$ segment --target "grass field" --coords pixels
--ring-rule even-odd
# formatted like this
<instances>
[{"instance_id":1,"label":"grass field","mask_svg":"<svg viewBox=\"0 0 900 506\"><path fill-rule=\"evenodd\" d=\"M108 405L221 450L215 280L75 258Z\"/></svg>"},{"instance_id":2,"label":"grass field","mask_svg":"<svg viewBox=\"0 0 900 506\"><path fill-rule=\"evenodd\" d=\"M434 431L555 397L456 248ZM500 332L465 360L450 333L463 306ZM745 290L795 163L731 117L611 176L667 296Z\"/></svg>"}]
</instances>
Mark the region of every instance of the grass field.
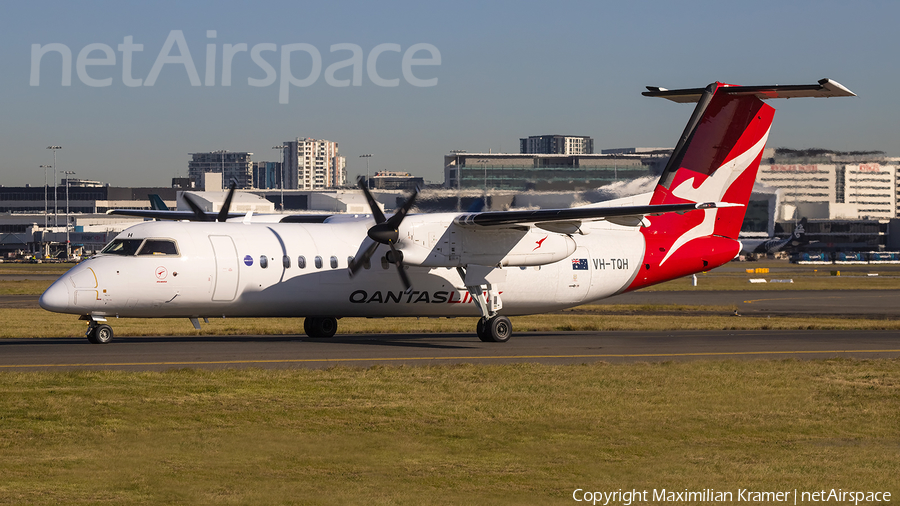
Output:
<instances>
[{"instance_id":1,"label":"grass field","mask_svg":"<svg viewBox=\"0 0 900 506\"><path fill-rule=\"evenodd\" d=\"M835 488L900 492L900 361L796 360L613 365L547 366L530 364L481 366L336 368L327 370L175 370L163 373L93 372L49 373L0 373L0 504L544 504L571 503L573 490L612 491L620 489L815 490Z\"/></svg>"}]
</instances>

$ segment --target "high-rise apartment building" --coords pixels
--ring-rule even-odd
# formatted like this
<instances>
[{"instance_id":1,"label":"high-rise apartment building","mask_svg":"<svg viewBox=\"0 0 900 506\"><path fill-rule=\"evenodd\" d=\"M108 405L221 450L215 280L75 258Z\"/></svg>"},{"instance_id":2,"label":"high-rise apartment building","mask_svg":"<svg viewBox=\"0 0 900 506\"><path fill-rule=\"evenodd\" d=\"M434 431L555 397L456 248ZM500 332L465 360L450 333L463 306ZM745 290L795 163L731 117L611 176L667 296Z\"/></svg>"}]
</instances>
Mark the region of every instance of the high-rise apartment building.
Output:
<instances>
[{"instance_id":1,"label":"high-rise apartment building","mask_svg":"<svg viewBox=\"0 0 900 506\"><path fill-rule=\"evenodd\" d=\"M253 153L245 152L230 152L226 150L198 153L191 153L192 158L189 163L188 174L191 179L199 184L203 179L203 173L215 173L222 174L222 180L224 187L228 187L233 179L239 189L250 189L253 183L252 172L252 163L250 158ZM222 188L203 188L207 191L216 191Z\"/></svg>"},{"instance_id":2,"label":"high-rise apartment building","mask_svg":"<svg viewBox=\"0 0 900 506\"><path fill-rule=\"evenodd\" d=\"M337 142L307 138L297 138L296 140L285 142L283 165L286 188L311 190L342 187L346 185L345 158L339 155Z\"/></svg>"},{"instance_id":3,"label":"high-rise apartment building","mask_svg":"<svg viewBox=\"0 0 900 506\"><path fill-rule=\"evenodd\" d=\"M542 135L544 136L532 136L520 139L520 153L525 154L561 154L568 155L593 154L593 138L585 136Z\"/></svg>"},{"instance_id":4,"label":"high-rise apartment building","mask_svg":"<svg viewBox=\"0 0 900 506\"><path fill-rule=\"evenodd\" d=\"M257 189L278 189L282 187L282 162L273 162L261 161L252 163L253 171L253 187Z\"/></svg>"}]
</instances>

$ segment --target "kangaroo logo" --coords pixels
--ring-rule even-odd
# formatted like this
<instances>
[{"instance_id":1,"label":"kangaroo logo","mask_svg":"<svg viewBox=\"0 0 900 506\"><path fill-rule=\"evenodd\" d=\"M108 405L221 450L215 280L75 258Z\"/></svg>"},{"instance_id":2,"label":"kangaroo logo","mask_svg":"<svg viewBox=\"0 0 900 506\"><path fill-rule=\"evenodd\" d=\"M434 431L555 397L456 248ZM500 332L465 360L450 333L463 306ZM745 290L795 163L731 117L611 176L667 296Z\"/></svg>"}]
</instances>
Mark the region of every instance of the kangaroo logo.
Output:
<instances>
[{"instance_id":1,"label":"kangaroo logo","mask_svg":"<svg viewBox=\"0 0 900 506\"><path fill-rule=\"evenodd\" d=\"M710 199L720 200L731 186L753 162L765 146L769 132L768 129L765 134L748 150L721 166L695 188L696 176L686 179L673 189L672 194L677 197L692 202L699 202ZM713 234L716 220L717 209L704 209L704 218L702 222L678 237L660 263L660 265L664 264L669 257L685 244L692 240Z\"/></svg>"}]
</instances>

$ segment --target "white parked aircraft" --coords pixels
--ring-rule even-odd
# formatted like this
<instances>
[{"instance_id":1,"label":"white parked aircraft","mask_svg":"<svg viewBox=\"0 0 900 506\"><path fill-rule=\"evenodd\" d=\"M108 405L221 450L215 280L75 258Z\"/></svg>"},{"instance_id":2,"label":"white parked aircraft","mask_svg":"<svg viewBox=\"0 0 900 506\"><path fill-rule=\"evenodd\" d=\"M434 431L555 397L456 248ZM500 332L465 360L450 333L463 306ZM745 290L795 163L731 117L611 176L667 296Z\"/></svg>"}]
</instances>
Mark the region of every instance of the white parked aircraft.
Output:
<instances>
[{"instance_id":1,"label":"white parked aircraft","mask_svg":"<svg viewBox=\"0 0 900 506\"><path fill-rule=\"evenodd\" d=\"M761 101L771 98L854 96L837 82L824 79L813 85L781 86L737 86L714 83L705 88L678 90L651 88L643 95L698 103L653 193L571 209L463 213L409 214L415 194L389 219L384 216L365 187L372 215L292 216L280 218L244 216L228 220L227 206L220 214L205 213L191 203L195 211L117 211L121 213L192 221L151 221L127 228L100 253L69 270L40 297L40 305L46 310L79 315L88 322L87 338L93 343L108 343L113 336L107 317L185 317L198 329L202 317L305 317L304 331L313 338L334 336L340 317L424 316L429 317L481 316L475 331L483 341L506 342L512 333L508 316L547 312L578 305L719 266L735 258L742 248L737 238L775 110Z\"/></svg>"}]
</instances>

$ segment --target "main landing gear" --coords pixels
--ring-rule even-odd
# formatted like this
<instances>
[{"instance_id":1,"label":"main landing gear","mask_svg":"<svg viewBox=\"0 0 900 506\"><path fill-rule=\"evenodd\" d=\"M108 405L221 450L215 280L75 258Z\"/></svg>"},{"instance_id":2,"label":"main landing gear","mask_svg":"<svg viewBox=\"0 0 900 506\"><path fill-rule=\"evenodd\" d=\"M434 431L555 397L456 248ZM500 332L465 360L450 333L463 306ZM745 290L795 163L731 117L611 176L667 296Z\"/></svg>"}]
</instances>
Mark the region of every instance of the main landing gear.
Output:
<instances>
[{"instance_id":1,"label":"main landing gear","mask_svg":"<svg viewBox=\"0 0 900 506\"><path fill-rule=\"evenodd\" d=\"M502 307L502 303L499 296L499 290L486 277L458 266L457 270L472 298L476 303L482 315L476 326L476 333L482 342L506 342L511 338L512 328L509 318L497 314Z\"/></svg>"},{"instance_id":2,"label":"main landing gear","mask_svg":"<svg viewBox=\"0 0 900 506\"><path fill-rule=\"evenodd\" d=\"M483 317L479 319L476 328L476 332L481 341L486 342L507 342L510 338L512 329L510 320L504 316L495 315L495 316L488 318Z\"/></svg>"},{"instance_id":3,"label":"main landing gear","mask_svg":"<svg viewBox=\"0 0 900 506\"><path fill-rule=\"evenodd\" d=\"M336 318L330 317L307 317L304 321L304 331L309 337L316 338L329 338L335 335L337 328L337 322Z\"/></svg>"}]
</instances>

